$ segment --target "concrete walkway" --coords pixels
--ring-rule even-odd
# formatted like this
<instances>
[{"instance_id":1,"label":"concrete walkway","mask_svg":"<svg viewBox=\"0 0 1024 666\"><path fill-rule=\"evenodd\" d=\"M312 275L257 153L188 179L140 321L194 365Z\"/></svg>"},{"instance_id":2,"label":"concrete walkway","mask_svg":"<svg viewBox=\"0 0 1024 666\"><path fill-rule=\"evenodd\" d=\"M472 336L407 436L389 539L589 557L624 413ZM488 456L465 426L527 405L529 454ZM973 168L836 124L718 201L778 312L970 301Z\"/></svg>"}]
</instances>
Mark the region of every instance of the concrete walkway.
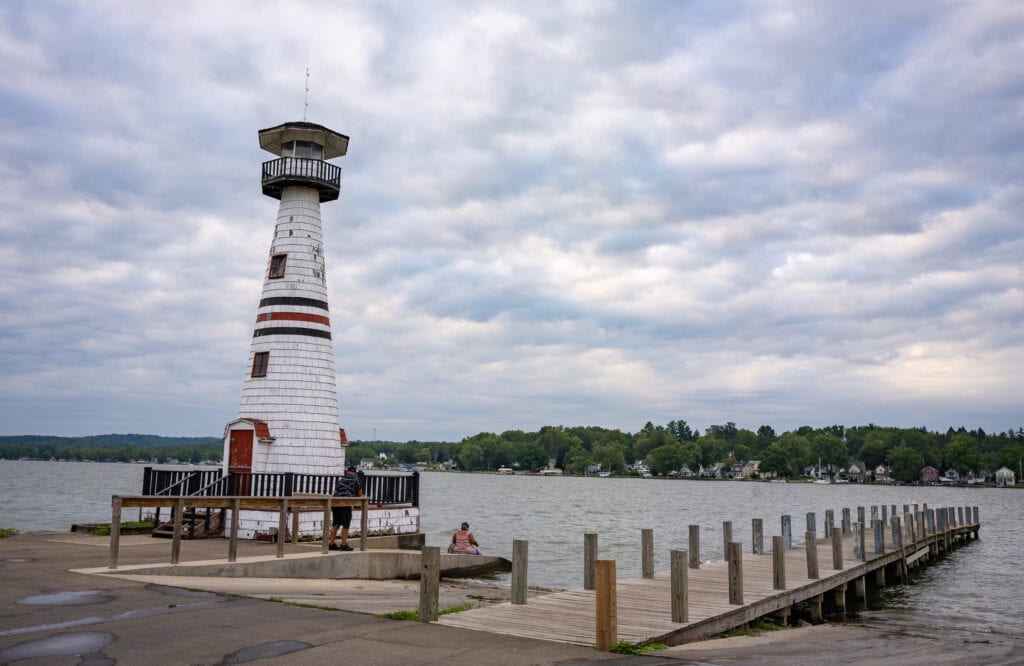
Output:
<instances>
[{"instance_id":1,"label":"concrete walkway","mask_svg":"<svg viewBox=\"0 0 1024 666\"><path fill-rule=\"evenodd\" d=\"M584 647L377 617L377 613L418 607L418 582L396 581L193 577L86 573L80 571L106 567L109 539L73 533L28 533L0 540L0 664L136 664L224 664L228 663L325 664L351 659L360 664L557 664L630 659ZM169 542L148 537L122 538L120 565L167 562ZM441 607L468 602L482 604L505 600L507 591L469 582L445 584ZM205 540L182 543L182 562L225 558L224 540ZM247 542L240 544L239 557L274 557L276 545ZM307 552L319 545L287 544L288 554ZM346 557L351 553L333 552L322 557Z\"/></svg>"}]
</instances>

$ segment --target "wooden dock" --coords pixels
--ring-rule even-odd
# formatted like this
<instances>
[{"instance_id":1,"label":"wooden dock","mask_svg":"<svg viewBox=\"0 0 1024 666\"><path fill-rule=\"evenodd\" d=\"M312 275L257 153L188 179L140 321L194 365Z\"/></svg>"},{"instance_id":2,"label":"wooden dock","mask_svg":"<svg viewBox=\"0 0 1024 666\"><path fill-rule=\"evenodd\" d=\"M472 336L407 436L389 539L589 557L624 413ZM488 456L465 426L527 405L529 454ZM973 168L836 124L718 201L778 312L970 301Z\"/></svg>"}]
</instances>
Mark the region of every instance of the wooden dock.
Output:
<instances>
[{"instance_id":1,"label":"wooden dock","mask_svg":"<svg viewBox=\"0 0 1024 666\"><path fill-rule=\"evenodd\" d=\"M597 608L600 590L575 589L533 597L523 604L503 603L439 617L438 623L462 628L601 647L600 634L607 634L610 611L612 638L638 644L658 642L674 645L703 640L770 614L785 624L793 604L808 603L813 617L820 618L824 601L845 610L847 597L864 599L867 582L882 586L905 580L908 571L978 537L977 508L954 508L933 509L904 514L904 518L885 522L876 519L861 533L861 523L849 523L847 512L842 527L825 523L830 538L814 538L812 548L805 542L782 547L784 579L780 586L779 566L771 549L742 553L738 562L691 563L681 584L682 574L655 573L650 577L612 582L612 609ZM672 622L672 597L685 589L687 622ZM751 542L754 547L760 538L760 521L755 521ZM775 545L784 544L784 536L774 537ZM832 535L838 538L839 548L833 548ZM743 603L729 603L739 597ZM816 568L819 577L810 576Z\"/></svg>"}]
</instances>

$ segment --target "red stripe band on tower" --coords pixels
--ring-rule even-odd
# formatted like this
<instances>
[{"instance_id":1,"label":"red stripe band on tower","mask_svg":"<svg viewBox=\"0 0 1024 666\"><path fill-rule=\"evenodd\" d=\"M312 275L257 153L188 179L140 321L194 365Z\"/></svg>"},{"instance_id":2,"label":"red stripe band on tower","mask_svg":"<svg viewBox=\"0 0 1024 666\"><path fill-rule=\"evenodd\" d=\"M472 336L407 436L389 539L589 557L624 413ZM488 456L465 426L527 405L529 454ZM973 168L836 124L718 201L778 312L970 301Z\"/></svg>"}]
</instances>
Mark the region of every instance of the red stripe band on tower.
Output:
<instances>
[{"instance_id":1,"label":"red stripe band on tower","mask_svg":"<svg viewBox=\"0 0 1024 666\"><path fill-rule=\"evenodd\" d=\"M330 327L330 322L329 318L324 316L301 313L279 312L258 314L256 322L286 320L299 321L322 324Z\"/></svg>"}]
</instances>

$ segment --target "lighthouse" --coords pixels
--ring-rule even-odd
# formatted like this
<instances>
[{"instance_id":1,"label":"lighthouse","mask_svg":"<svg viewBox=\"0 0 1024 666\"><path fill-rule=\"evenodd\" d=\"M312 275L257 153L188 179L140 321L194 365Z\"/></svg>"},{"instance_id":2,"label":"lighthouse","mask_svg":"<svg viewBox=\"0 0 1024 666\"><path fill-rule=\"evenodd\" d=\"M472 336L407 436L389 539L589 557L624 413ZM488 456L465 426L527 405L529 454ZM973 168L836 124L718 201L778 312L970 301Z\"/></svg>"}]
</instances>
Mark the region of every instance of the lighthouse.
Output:
<instances>
[{"instance_id":1,"label":"lighthouse","mask_svg":"<svg viewBox=\"0 0 1024 666\"><path fill-rule=\"evenodd\" d=\"M262 192L280 202L275 226L263 274L262 290L253 328L238 415L224 429L224 473L288 473L330 475L343 473L347 439L340 425L320 207L323 202L335 201L339 197L341 168L327 160L346 155L349 138L323 126L301 120L258 131L260 147L276 156L262 164Z\"/></svg>"}]
</instances>

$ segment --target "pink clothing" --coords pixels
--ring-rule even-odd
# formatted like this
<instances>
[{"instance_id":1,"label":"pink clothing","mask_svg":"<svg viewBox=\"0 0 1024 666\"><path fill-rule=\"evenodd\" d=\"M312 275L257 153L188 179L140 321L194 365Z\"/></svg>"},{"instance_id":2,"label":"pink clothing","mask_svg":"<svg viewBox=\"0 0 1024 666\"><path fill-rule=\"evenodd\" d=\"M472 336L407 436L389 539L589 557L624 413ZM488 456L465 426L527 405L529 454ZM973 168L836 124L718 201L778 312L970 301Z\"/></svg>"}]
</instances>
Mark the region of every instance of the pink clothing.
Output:
<instances>
[{"instance_id":1,"label":"pink clothing","mask_svg":"<svg viewBox=\"0 0 1024 666\"><path fill-rule=\"evenodd\" d=\"M460 530L455 532L453 539L454 552L465 554L477 554L478 552L474 544L475 540L471 532Z\"/></svg>"}]
</instances>

